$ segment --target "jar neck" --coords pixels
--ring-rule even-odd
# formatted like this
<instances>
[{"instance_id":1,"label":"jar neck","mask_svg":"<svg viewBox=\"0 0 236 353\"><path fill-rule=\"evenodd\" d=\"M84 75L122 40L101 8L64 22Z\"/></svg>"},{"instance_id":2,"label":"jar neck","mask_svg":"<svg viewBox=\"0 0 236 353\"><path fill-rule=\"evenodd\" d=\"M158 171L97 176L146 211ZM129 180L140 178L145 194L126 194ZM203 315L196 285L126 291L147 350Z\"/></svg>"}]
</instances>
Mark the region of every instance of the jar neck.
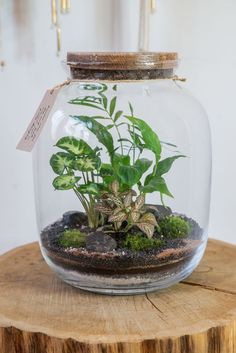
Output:
<instances>
[{"instance_id":1,"label":"jar neck","mask_svg":"<svg viewBox=\"0 0 236 353\"><path fill-rule=\"evenodd\" d=\"M78 68L78 67L70 65L70 70L71 78L77 80L106 80L111 81L134 80L145 80L160 79L164 79L173 78L174 74L174 68L166 69L158 69L136 70L102 70L94 69L96 70Z\"/></svg>"}]
</instances>

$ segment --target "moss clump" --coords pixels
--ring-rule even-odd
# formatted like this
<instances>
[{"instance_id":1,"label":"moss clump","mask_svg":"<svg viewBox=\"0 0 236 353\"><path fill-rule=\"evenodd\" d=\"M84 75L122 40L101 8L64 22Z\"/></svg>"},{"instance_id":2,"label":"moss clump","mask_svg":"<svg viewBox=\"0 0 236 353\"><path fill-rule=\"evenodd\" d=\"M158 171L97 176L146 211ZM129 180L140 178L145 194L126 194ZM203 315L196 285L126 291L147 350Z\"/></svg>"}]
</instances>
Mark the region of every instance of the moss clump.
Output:
<instances>
[{"instance_id":1,"label":"moss clump","mask_svg":"<svg viewBox=\"0 0 236 353\"><path fill-rule=\"evenodd\" d=\"M128 234L123 242L123 246L126 248L136 251L138 251L152 249L161 247L163 245L163 241L159 239L152 238L148 238L145 236L141 234L131 235L133 234Z\"/></svg>"},{"instance_id":2,"label":"moss clump","mask_svg":"<svg viewBox=\"0 0 236 353\"><path fill-rule=\"evenodd\" d=\"M179 216L169 216L164 218L158 222L160 230L161 235L162 235L167 238L171 238L173 239L178 238L182 238L186 237L189 233L191 229L191 228L188 222Z\"/></svg>"},{"instance_id":3,"label":"moss clump","mask_svg":"<svg viewBox=\"0 0 236 353\"><path fill-rule=\"evenodd\" d=\"M85 242L86 234L83 233L78 230L74 229L70 230L67 230L62 233L59 238L59 245L65 248L71 247L76 248L77 248L81 247L85 245Z\"/></svg>"}]
</instances>

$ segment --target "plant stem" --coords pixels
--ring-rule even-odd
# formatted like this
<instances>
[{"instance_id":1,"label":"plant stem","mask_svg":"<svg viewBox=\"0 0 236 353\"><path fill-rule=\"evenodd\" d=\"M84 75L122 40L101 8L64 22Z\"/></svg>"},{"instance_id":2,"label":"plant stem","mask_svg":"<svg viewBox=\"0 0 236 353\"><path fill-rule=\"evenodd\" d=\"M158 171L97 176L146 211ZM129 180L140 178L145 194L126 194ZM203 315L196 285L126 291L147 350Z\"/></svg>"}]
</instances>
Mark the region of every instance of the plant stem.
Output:
<instances>
[{"instance_id":1,"label":"plant stem","mask_svg":"<svg viewBox=\"0 0 236 353\"><path fill-rule=\"evenodd\" d=\"M86 184L86 181L84 172L82 172L83 179L85 184Z\"/></svg>"},{"instance_id":2,"label":"plant stem","mask_svg":"<svg viewBox=\"0 0 236 353\"><path fill-rule=\"evenodd\" d=\"M120 140L122 139L119 129L116 123L106 108L106 113L107 113L109 118L113 123L116 130L119 138ZM124 150L123 143L124 142L120 141L120 143L122 155L124 155Z\"/></svg>"},{"instance_id":3,"label":"plant stem","mask_svg":"<svg viewBox=\"0 0 236 353\"><path fill-rule=\"evenodd\" d=\"M92 182L95 182L94 174L92 170L91 175Z\"/></svg>"},{"instance_id":4,"label":"plant stem","mask_svg":"<svg viewBox=\"0 0 236 353\"><path fill-rule=\"evenodd\" d=\"M135 146L134 144L133 153L133 165L135 162ZM133 135L135 132L135 127L133 123Z\"/></svg>"},{"instance_id":5,"label":"plant stem","mask_svg":"<svg viewBox=\"0 0 236 353\"><path fill-rule=\"evenodd\" d=\"M90 182L89 179L89 175L87 171L86 174L86 182L89 183Z\"/></svg>"},{"instance_id":6,"label":"plant stem","mask_svg":"<svg viewBox=\"0 0 236 353\"><path fill-rule=\"evenodd\" d=\"M164 207L167 208L167 205L166 207L164 200L163 195L164 194L160 193L161 202Z\"/></svg>"},{"instance_id":7,"label":"plant stem","mask_svg":"<svg viewBox=\"0 0 236 353\"><path fill-rule=\"evenodd\" d=\"M93 195L89 195L89 201L90 199L89 206L89 211L91 222L92 223L94 228L97 228L99 223L99 216L96 211L94 206L95 202L92 196Z\"/></svg>"},{"instance_id":8,"label":"plant stem","mask_svg":"<svg viewBox=\"0 0 236 353\"><path fill-rule=\"evenodd\" d=\"M143 152L139 151L139 154L137 159L139 159L141 155L141 153Z\"/></svg>"},{"instance_id":9,"label":"plant stem","mask_svg":"<svg viewBox=\"0 0 236 353\"><path fill-rule=\"evenodd\" d=\"M77 189L74 187L73 189L76 195L79 199L81 203L84 208L86 213L88 213L88 208L87 199L79 193Z\"/></svg>"},{"instance_id":10,"label":"plant stem","mask_svg":"<svg viewBox=\"0 0 236 353\"><path fill-rule=\"evenodd\" d=\"M133 151L135 149L135 145L133 144L132 143L128 151L128 156L133 148Z\"/></svg>"},{"instance_id":11,"label":"plant stem","mask_svg":"<svg viewBox=\"0 0 236 353\"><path fill-rule=\"evenodd\" d=\"M152 175L155 176L156 175L157 167L157 163L156 161L154 168L153 167L153 171Z\"/></svg>"},{"instance_id":12,"label":"plant stem","mask_svg":"<svg viewBox=\"0 0 236 353\"><path fill-rule=\"evenodd\" d=\"M120 132L116 124L117 123L114 123L116 130L120 140L122 139ZM123 141L120 141L122 156L124 153Z\"/></svg>"},{"instance_id":13,"label":"plant stem","mask_svg":"<svg viewBox=\"0 0 236 353\"><path fill-rule=\"evenodd\" d=\"M99 218L95 210L94 205L94 201L91 195L89 195L89 202L87 199L83 194L82 196L76 188L73 188L73 189L80 201L87 215L88 219L89 226L92 228L97 228L98 226Z\"/></svg>"}]
</instances>

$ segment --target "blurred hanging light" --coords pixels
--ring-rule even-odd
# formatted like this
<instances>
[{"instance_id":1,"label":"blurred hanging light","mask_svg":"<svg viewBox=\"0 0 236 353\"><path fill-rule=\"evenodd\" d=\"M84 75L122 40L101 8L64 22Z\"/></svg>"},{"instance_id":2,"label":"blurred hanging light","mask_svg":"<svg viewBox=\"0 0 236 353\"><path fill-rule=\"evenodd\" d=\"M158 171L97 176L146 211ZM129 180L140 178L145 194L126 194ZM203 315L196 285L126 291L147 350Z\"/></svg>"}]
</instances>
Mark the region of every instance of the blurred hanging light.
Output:
<instances>
[{"instance_id":1,"label":"blurred hanging light","mask_svg":"<svg viewBox=\"0 0 236 353\"><path fill-rule=\"evenodd\" d=\"M156 0L150 0L150 4L151 12L155 12L156 10L156 5L157 7Z\"/></svg>"},{"instance_id":2,"label":"blurred hanging light","mask_svg":"<svg viewBox=\"0 0 236 353\"><path fill-rule=\"evenodd\" d=\"M71 7L71 0L67 0L66 3L67 1L67 12L69 12Z\"/></svg>"},{"instance_id":3,"label":"blurred hanging light","mask_svg":"<svg viewBox=\"0 0 236 353\"><path fill-rule=\"evenodd\" d=\"M51 0L51 11L52 23L55 27L57 24L57 0Z\"/></svg>"},{"instance_id":4,"label":"blurred hanging light","mask_svg":"<svg viewBox=\"0 0 236 353\"><path fill-rule=\"evenodd\" d=\"M138 50L141 51L148 51L149 49L150 26L150 14L152 14L156 11L157 3L156 5L156 0L140 0L140 12L139 33L139 37Z\"/></svg>"},{"instance_id":5,"label":"blurred hanging light","mask_svg":"<svg viewBox=\"0 0 236 353\"><path fill-rule=\"evenodd\" d=\"M65 14L67 11L67 1L65 0L60 0L60 9L62 14Z\"/></svg>"},{"instance_id":6,"label":"blurred hanging light","mask_svg":"<svg viewBox=\"0 0 236 353\"><path fill-rule=\"evenodd\" d=\"M0 0L0 68L3 68L5 65L5 63L3 59L1 58L2 54L2 8L3 2L4 1Z\"/></svg>"},{"instance_id":7,"label":"blurred hanging light","mask_svg":"<svg viewBox=\"0 0 236 353\"><path fill-rule=\"evenodd\" d=\"M71 7L70 3L70 0L60 0L60 9L62 14L65 14L69 12L70 10L70 5Z\"/></svg>"},{"instance_id":8,"label":"blurred hanging light","mask_svg":"<svg viewBox=\"0 0 236 353\"><path fill-rule=\"evenodd\" d=\"M60 5L59 4L59 0L51 0L51 12L52 24L56 29L56 35L57 51L57 55L59 55L61 50L61 28L59 22L59 12L62 14L66 14L70 12L71 5L70 0L60 0ZM59 7L59 5L60 6L60 10Z\"/></svg>"}]
</instances>

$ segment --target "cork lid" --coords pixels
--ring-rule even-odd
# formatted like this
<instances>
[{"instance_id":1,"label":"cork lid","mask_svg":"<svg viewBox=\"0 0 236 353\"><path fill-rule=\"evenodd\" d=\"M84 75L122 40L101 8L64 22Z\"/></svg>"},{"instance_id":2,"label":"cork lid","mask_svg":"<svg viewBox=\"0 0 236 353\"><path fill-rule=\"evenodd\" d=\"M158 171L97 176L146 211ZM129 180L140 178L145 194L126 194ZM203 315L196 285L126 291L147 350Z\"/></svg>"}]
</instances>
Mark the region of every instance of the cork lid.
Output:
<instances>
[{"instance_id":1,"label":"cork lid","mask_svg":"<svg viewBox=\"0 0 236 353\"><path fill-rule=\"evenodd\" d=\"M174 52L93 52L68 52L67 57L67 64L71 67L79 69L90 70L101 70L106 71L123 70L121 71L130 70L157 70L159 69L164 70L173 69L177 67L178 61L178 54Z\"/></svg>"}]
</instances>

